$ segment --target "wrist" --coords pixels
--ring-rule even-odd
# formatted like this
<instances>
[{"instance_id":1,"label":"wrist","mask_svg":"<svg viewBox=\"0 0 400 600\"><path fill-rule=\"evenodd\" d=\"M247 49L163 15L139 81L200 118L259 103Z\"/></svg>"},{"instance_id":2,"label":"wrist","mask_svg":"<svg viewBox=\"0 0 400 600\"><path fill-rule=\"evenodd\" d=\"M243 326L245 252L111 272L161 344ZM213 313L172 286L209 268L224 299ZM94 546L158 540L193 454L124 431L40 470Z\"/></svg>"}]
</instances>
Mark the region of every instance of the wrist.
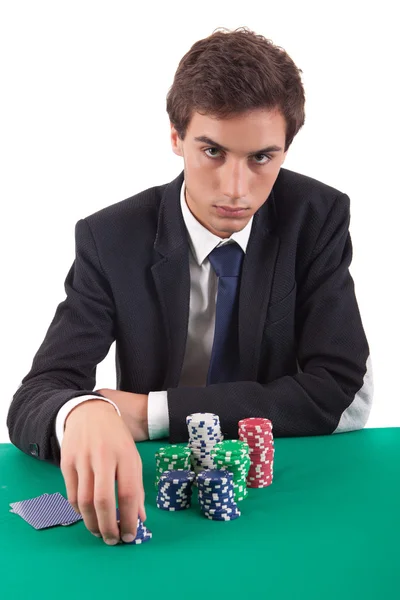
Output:
<instances>
[{"instance_id":1,"label":"wrist","mask_svg":"<svg viewBox=\"0 0 400 600\"><path fill-rule=\"evenodd\" d=\"M82 409L80 412L82 413L83 408L89 409L94 408L101 406L107 409L107 405L112 411L116 412L112 404L106 401L99 399L89 399L79 404L72 409L68 414L65 419L64 424L64 430L66 429L66 425L70 417L73 413L77 414L78 409Z\"/></svg>"}]
</instances>

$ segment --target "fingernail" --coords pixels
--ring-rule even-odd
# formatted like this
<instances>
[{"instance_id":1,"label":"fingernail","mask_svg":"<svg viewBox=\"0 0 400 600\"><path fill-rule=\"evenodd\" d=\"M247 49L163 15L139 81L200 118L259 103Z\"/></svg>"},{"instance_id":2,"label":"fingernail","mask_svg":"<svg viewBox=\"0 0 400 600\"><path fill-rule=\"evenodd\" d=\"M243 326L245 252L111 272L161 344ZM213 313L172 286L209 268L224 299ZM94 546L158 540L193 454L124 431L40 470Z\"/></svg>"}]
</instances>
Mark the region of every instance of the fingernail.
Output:
<instances>
[{"instance_id":1,"label":"fingernail","mask_svg":"<svg viewBox=\"0 0 400 600\"><path fill-rule=\"evenodd\" d=\"M98 538L101 538L102 537L100 533L95 532L91 532L92 534L93 535Z\"/></svg>"},{"instance_id":2,"label":"fingernail","mask_svg":"<svg viewBox=\"0 0 400 600\"><path fill-rule=\"evenodd\" d=\"M128 543L130 543L134 541L135 537L136 536L132 536L134 535L129 533L127 534L122 535L122 538L123 542Z\"/></svg>"},{"instance_id":3,"label":"fingernail","mask_svg":"<svg viewBox=\"0 0 400 600\"><path fill-rule=\"evenodd\" d=\"M114 538L108 538L104 539L104 540L107 545L115 545L119 543L119 540Z\"/></svg>"}]
</instances>

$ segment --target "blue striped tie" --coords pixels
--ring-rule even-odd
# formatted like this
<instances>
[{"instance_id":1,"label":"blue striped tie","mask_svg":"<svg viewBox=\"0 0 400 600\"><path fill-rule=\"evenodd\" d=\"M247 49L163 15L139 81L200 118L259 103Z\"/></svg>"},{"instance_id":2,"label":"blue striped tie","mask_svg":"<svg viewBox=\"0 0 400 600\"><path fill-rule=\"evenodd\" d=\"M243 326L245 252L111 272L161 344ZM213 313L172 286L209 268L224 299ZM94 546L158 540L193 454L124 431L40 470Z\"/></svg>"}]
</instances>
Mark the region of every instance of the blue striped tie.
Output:
<instances>
[{"instance_id":1,"label":"blue striped tie","mask_svg":"<svg viewBox=\"0 0 400 600\"><path fill-rule=\"evenodd\" d=\"M214 339L207 379L207 384L233 381L237 380L239 373L238 317L238 308L240 276L244 253L237 243L233 242L216 248L207 256L218 277L218 283Z\"/></svg>"}]
</instances>

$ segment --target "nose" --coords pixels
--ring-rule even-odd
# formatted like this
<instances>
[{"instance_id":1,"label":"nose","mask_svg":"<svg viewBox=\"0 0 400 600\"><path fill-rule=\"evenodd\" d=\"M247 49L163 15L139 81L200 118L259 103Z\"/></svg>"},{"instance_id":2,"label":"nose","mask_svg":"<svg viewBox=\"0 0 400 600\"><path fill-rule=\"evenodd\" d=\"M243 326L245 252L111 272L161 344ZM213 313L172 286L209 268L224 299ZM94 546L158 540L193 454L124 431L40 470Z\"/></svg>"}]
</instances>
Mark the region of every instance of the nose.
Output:
<instances>
[{"instance_id":1,"label":"nose","mask_svg":"<svg viewBox=\"0 0 400 600\"><path fill-rule=\"evenodd\" d=\"M221 192L226 196L233 199L243 198L248 195L248 173L247 175L248 166L237 160L233 160L229 163L228 162L223 166L221 182Z\"/></svg>"}]
</instances>

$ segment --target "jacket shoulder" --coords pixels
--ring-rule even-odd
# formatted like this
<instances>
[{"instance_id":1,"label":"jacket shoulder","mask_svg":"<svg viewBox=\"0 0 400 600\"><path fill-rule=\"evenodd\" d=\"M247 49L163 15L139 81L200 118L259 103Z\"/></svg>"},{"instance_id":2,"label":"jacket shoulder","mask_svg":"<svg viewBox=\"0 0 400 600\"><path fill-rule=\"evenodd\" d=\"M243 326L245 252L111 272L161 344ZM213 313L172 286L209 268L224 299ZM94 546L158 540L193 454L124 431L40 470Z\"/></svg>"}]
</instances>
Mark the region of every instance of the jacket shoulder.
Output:
<instances>
[{"instance_id":1,"label":"jacket shoulder","mask_svg":"<svg viewBox=\"0 0 400 600\"><path fill-rule=\"evenodd\" d=\"M278 221L282 226L294 220L298 223L313 223L317 226L321 226L330 213L334 204L341 211L348 212L350 201L348 196L337 188L311 177L282 167L273 187L274 195L274 206Z\"/></svg>"},{"instance_id":2,"label":"jacket shoulder","mask_svg":"<svg viewBox=\"0 0 400 600\"><path fill-rule=\"evenodd\" d=\"M316 201L317 199L321 202L328 202L343 194L343 192L334 187L314 178L285 168L281 168L278 176L274 185L274 192L285 197L290 197L300 199L302 198Z\"/></svg>"},{"instance_id":3,"label":"jacket shoulder","mask_svg":"<svg viewBox=\"0 0 400 600\"><path fill-rule=\"evenodd\" d=\"M104 224L126 223L126 221L133 222L141 215L145 212L149 214L153 213L157 216L164 190L168 184L151 187L137 193L125 199L107 206L85 217L90 226L95 228Z\"/></svg>"}]
</instances>

